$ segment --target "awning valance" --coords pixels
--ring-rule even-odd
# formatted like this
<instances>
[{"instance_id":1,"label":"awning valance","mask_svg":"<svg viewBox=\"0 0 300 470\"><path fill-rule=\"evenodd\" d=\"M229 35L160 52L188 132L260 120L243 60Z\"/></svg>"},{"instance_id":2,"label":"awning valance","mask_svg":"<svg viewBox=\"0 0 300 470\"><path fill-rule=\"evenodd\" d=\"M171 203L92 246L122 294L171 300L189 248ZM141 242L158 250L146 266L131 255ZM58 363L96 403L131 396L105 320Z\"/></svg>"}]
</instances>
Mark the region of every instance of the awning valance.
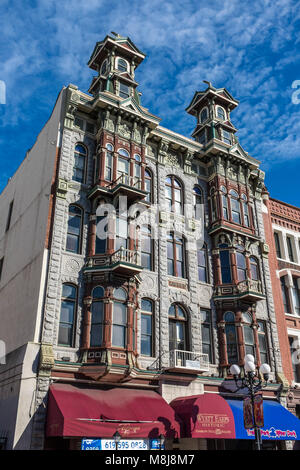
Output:
<instances>
[{"instance_id":1,"label":"awning valance","mask_svg":"<svg viewBox=\"0 0 300 470\"><path fill-rule=\"evenodd\" d=\"M234 417L231 408L224 398L218 394L210 393L192 396L174 399L170 404L182 422L180 437L205 438L215 438L232 439L236 438Z\"/></svg>"},{"instance_id":2,"label":"awning valance","mask_svg":"<svg viewBox=\"0 0 300 470\"><path fill-rule=\"evenodd\" d=\"M106 390L102 390L91 388L85 388L68 384L55 384L50 387L49 393L46 432L47 437L57 436L72 437L96 437L111 438L117 430L122 437L133 438L157 438L162 434L167 438L175 438L179 436L179 425L175 418L175 412L159 394L152 390L130 389L117 387Z\"/></svg>"},{"instance_id":3,"label":"awning valance","mask_svg":"<svg viewBox=\"0 0 300 470\"><path fill-rule=\"evenodd\" d=\"M264 419L264 426L261 430L262 439L271 440L300 440L300 420L285 408L278 401L264 399L263 403ZM254 430L248 430L244 428L243 413L243 400L231 399L226 399L232 411L234 416L236 435L236 439L254 439Z\"/></svg>"}]
</instances>

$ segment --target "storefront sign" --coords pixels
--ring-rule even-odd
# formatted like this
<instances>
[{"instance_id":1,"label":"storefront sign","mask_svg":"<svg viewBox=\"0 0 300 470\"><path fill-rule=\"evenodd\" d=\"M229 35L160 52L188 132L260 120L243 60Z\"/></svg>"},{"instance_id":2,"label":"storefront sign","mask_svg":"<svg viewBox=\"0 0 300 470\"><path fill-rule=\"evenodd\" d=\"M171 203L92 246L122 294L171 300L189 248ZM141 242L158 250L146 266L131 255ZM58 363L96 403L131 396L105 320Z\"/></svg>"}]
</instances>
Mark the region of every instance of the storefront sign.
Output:
<instances>
[{"instance_id":1,"label":"storefront sign","mask_svg":"<svg viewBox=\"0 0 300 470\"><path fill-rule=\"evenodd\" d=\"M164 445L160 446L160 441L157 439L121 439L118 445L118 450L122 451L129 450L164 450ZM81 445L81 450L116 450L116 443L114 439L83 439Z\"/></svg>"},{"instance_id":2,"label":"storefront sign","mask_svg":"<svg viewBox=\"0 0 300 470\"><path fill-rule=\"evenodd\" d=\"M297 439L297 434L295 430L288 430L284 431L273 427L269 429L262 429L260 430L261 434L262 437L266 439L284 439L288 440L288 438L293 439ZM248 429L246 434L250 437L254 436L255 434L253 429Z\"/></svg>"}]
</instances>

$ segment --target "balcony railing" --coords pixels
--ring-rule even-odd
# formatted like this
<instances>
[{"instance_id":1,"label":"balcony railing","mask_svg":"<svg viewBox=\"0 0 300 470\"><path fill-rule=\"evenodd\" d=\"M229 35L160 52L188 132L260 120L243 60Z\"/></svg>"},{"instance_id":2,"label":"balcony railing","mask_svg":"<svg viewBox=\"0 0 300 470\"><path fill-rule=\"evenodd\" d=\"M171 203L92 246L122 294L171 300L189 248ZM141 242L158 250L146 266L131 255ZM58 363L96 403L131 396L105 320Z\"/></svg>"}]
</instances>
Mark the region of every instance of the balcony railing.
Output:
<instances>
[{"instance_id":1,"label":"balcony railing","mask_svg":"<svg viewBox=\"0 0 300 470\"><path fill-rule=\"evenodd\" d=\"M141 179L136 177L130 176L124 173L122 173L117 179L107 185L108 189L112 189L115 187L120 184L123 185L129 186L129 187L141 190L142 188L142 181Z\"/></svg>"},{"instance_id":2,"label":"balcony railing","mask_svg":"<svg viewBox=\"0 0 300 470\"><path fill-rule=\"evenodd\" d=\"M134 250L130 250L120 246L120 249L113 253L109 255L97 255L90 257L87 263L84 268L84 271L88 272L99 271L113 271L125 274L137 274L143 270L143 268L141 265L141 255L139 251Z\"/></svg>"},{"instance_id":3,"label":"balcony railing","mask_svg":"<svg viewBox=\"0 0 300 470\"><path fill-rule=\"evenodd\" d=\"M100 185L96 183L91 190L88 195L89 198L95 197L101 194L109 195L115 197L118 193L125 195L131 203L137 200L143 200L148 193L142 189L142 179L137 177L132 176L122 173L118 178L111 182L106 182Z\"/></svg>"},{"instance_id":4,"label":"balcony railing","mask_svg":"<svg viewBox=\"0 0 300 470\"><path fill-rule=\"evenodd\" d=\"M195 373L209 371L209 358L208 354L202 353L196 353L194 352L175 349L163 354L147 368L150 370L169 370L187 372L195 371Z\"/></svg>"},{"instance_id":5,"label":"balcony railing","mask_svg":"<svg viewBox=\"0 0 300 470\"><path fill-rule=\"evenodd\" d=\"M260 299L264 297L261 281L257 280L248 279L241 281L237 284L227 284L219 285L215 287L215 292L214 297L231 298L237 297L241 298L245 298L245 297L253 299L260 298Z\"/></svg>"},{"instance_id":6,"label":"balcony railing","mask_svg":"<svg viewBox=\"0 0 300 470\"><path fill-rule=\"evenodd\" d=\"M240 281L237 286L237 291L240 293L252 292L262 294L262 292L261 281L257 280L248 279L241 281Z\"/></svg>"}]
</instances>

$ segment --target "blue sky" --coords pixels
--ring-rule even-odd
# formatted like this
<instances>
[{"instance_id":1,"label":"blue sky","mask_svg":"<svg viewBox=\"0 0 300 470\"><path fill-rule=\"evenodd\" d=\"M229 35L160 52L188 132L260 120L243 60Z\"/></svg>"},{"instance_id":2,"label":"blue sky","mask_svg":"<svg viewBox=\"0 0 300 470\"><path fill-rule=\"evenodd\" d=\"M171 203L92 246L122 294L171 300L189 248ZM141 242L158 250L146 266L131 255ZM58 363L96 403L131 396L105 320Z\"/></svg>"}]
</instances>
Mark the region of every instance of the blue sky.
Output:
<instances>
[{"instance_id":1,"label":"blue sky","mask_svg":"<svg viewBox=\"0 0 300 470\"><path fill-rule=\"evenodd\" d=\"M240 105L232 114L232 121L239 130L238 135L241 144L248 153L262 162L262 168L266 173L266 184L272 196L300 207L300 105L292 102L293 82L300 79L300 2L289 0L255 0L251 2L231 0L218 1L184 0L180 2L156 0L31 0L1 0L0 9L0 79L6 83L6 105L0 105L0 192L24 158L27 149L32 146L40 130L49 116L61 87L74 82L83 92L88 89L93 73L86 65L95 44L111 31L130 37L147 56L135 75L142 95L142 104L162 119L162 125L189 137L194 125L194 118L186 114L185 110L195 91L205 87L201 80L209 80L217 87L226 87L233 96L240 101Z\"/></svg>"}]
</instances>

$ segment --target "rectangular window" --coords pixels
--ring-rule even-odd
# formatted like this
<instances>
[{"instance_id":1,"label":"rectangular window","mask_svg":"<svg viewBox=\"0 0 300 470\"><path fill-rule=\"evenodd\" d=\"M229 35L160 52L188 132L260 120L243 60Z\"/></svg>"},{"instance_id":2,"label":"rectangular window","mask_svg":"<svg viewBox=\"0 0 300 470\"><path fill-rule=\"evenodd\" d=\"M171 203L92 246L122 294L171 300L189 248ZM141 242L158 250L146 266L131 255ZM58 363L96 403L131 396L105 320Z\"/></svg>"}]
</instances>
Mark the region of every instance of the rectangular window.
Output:
<instances>
[{"instance_id":1,"label":"rectangular window","mask_svg":"<svg viewBox=\"0 0 300 470\"><path fill-rule=\"evenodd\" d=\"M224 284L231 283L232 281L231 275L230 260L230 256L228 251L227 250L225 251L220 251L221 272L222 278L222 283Z\"/></svg>"},{"instance_id":2,"label":"rectangular window","mask_svg":"<svg viewBox=\"0 0 300 470\"><path fill-rule=\"evenodd\" d=\"M112 177L112 171L113 157L113 153L109 151L107 151L106 154L106 163L105 178L107 181L111 181Z\"/></svg>"},{"instance_id":3,"label":"rectangular window","mask_svg":"<svg viewBox=\"0 0 300 470\"><path fill-rule=\"evenodd\" d=\"M260 354L261 364L268 363L269 363L268 350L267 335L266 330L266 326L265 322L259 321L258 322L258 334L259 348Z\"/></svg>"},{"instance_id":4,"label":"rectangular window","mask_svg":"<svg viewBox=\"0 0 300 470\"><path fill-rule=\"evenodd\" d=\"M143 314L142 312L141 317L141 354L147 356L152 356L152 317L151 315Z\"/></svg>"},{"instance_id":5,"label":"rectangular window","mask_svg":"<svg viewBox=\"0 0 300 470\"><path fill-rule=\"evenodd\" d=\"M196 139L200 144L204 145L206 142L206 133L205 129L203 130L197 135Z\"/></svg>"},{"instance_id":6,"label":"rectangular window","mask_svg":"<svg viewBox=\"0 0 300 470\"><path fill-rule=\"evenodd\" d=\"M276 252L278 258L282 258L280 245L279 234L276 232L274 232L274 236Z\"/></svg>"},{"instance_id":7,"label":"rectangular window","mask_svg":"<svg viewBox=\"0 0 300 470\"><path fill-rule=\"evenodd\" d=\"M10 227L12 214L14 201L11 201L10 206L9 204L9 209L8 214L6 228L6 232L8 231Z\"/></svg>"},{"instance_id":8,"label":"rectangular window","mask_svg":"<svg viewBox=\"0 0 300 470\"><path fill-rule=\"evenodd\" d=\"M112 345L118 347L125 348L126 344L126 335L127 313L127 309L126 305L119 302L114 302L113 322L112 337Z\"/></svg>"},{"instance_id":9,"label":"rectangular window","mask_svg":"<svg viewBox=\"0 0 300 470\"><path fill-rule=\"evenodd\" d=\"M284 276L280 278L281 285L281 289L283 301L284 311L286 313L291 313L289 297L288 286L287 288L285 276Z\"/></svg>"},{"instance_id":10,"label":"rectangular window","mask_svg":"<svg viewBox=\"0 0 300 470\"><path fill-rule=\"evenodd\" d=\"M287 236L286 238L288 251L289 260L292 262L294 262L293 250L292 246L292 242L291 237Z\"/></svg>"},{"instance_id":11,"label":"rectangular window","mask_svg":"<svg viewBox=\"0 0 300 470\"><path fill-rule=\"evenodd\" d=\"M120 82L120 85L119 96L123 98L128 98L130 95L130 88L126 85L124 83Z\"/></svg>"},{"instance_id":12,"label":"rectangular window","mask_svg":"<svg viewBox=\"0 0 300 470\"><path fill-rule=\"evenodd\" d=\"M227 131L223 130L223 141L226 143L231 144L231 134Z\"/></svg>"},{"instance_id":13,"label":"rectangular window","mask_svg":"<svg viewBox=\"0 0 300 470\"><path fill-rule=\"evenodd\" d=\"M294 378L295 382L299 383L300 381L300 367L298 363L298 352L297 352L299 348L299 341L297 337L290 337L289 335L289 340L291 359L292 365Z\"/></svg>"},{"instance_id":14,"label":"rectangular window","mask_svg":"<svg viewBox=\"0 0 300 470\"><path fill-rule=\"evenodd\" d=\"M298 282L299 282L297 278L295 277L293 277L292 295L293 299L294 311L295 314L300 315L300 295Z\"/></svg>"},{"instance_id":15,"label":"rectangular window","mask_svg":"<svg viewBox=\"0 0 300 470\"><path fill-rule=\"evenodd\" d=\"M0 282L1 280L2 274L4 261L4 257L3 256L0 260Z\"/></svg>"},{"instance_id":16,"label":"rectangular window","mask_svg":"<svg viewBox=\"0 0 300 470\"><path fill-rule=\"evenodd\" d=\"M200 311L201 315L201 319L202 323L201 322L202 340L202 352L206 354L208 354L209 360L210 363L214 363L213 349L212 332L211 310L201 309Z\"/></svg>"}]
</instances>

